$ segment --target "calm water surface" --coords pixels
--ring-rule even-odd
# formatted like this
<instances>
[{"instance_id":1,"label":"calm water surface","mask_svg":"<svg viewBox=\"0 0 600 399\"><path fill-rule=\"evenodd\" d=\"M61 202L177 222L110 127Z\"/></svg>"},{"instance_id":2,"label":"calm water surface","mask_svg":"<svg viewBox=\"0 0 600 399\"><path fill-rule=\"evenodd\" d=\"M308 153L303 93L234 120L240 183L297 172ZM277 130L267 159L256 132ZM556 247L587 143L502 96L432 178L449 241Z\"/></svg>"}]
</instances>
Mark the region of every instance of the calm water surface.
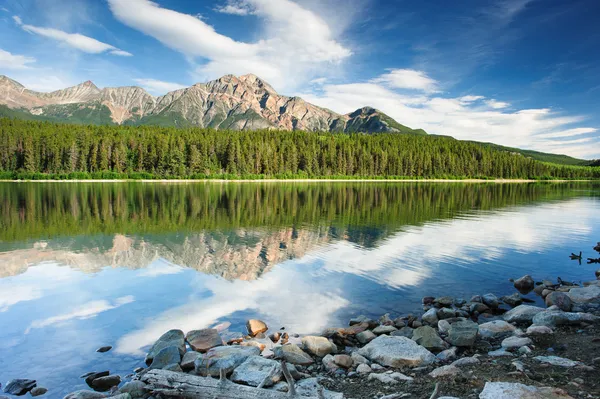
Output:
<instances>
[{"instance_id":1,"label":"calm water surface","mask_svg":"<svg viewBox=\"0 0 600 399\"><path fill-rule=\"evenodd\" d=\"M51 390L46 397L57 397L87 386L78 376L89 371L110 370L123 376L142 364L145 349L166 330L176 327L186 331L229 321L231 331L242 331L246 318L261 318L273 328L282 328L301 334L318 332L327 327L345 325L349 318L361 314L377 317L387 312L394 316L418 310L422 296L450 295L463 297L490 292L501 294L514 292L508 278L530 273L537 279L592 280L595 267L568 260L571 251L593 256L592 246L600 240L600 185L588 183L548 184L274 183L208 184L93 183L0 183L0 381L4 384L11 378L32 378ZM105 344L115 348L104 355L94 351Z\"/></svg>"}]
</instances>

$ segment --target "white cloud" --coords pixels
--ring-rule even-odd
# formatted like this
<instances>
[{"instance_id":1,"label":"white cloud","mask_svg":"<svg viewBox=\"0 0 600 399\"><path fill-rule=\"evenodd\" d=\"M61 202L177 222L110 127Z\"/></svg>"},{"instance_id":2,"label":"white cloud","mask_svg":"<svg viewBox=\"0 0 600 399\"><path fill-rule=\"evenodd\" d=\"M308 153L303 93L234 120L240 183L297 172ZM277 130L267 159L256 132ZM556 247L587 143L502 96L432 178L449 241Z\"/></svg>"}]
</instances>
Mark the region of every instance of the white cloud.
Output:
<instances>
[{"instance_id":1,"label":"white cloud","mask_svg":"<svg viewBox=\"0 0 600 399\"><path fill-rule=\"evenodd\" d=\"M20 75L13 77L26 87L31 90L42 92L49 92L66 88L77 84L78 82L69 78L65 78L54 75L45 75L42 73L31 73L22 76Z\"/></svg>"},{"instance_id":2,"label":"white cloud","mask_svg":"<svg viewBox=\"0 0 600 399\"><path fill-rule=\"evenodd\" d=\"M498 101L494 99L489 99L491 100L486 100L485 103L490 107L494 109L501 109L506 108L510 106L510 104L506 102Z\"/></svg>"},{"instance_id":3,"label":"white cloud","mask_svg":"<svg viewBox=\"0 0 600 399\"><path fill-rule=\"evenodd\" d=\"M468 103L477 101L481 100L485 98L484 96L472 95L465 95L467 96L460 97L459 100L463 102L467 102Z\"/></svg>"},{"instance_id":4,"label":"white cloud","mask_svg":"<svg viewBox=\"0 0 600 399\"><path fill-rule=\"evenodd\" d=\"M131 54L106 43L101 42L93 38L76 33L68 33L57 29L38 27L32 25L24 24L19 16L13 16L14 21L25 31L55 40L75 49L91 54L98 54L108 52L111 54L121 56L131 56Z\"/></svg>"},{"instance_id":5,"label":"white cloud","mask_svg":"<svg viewBox=\"0 0 600 399\"><path fill-rule=\"evenodd\" d=\"M143 277L155 277L163 275L170 275L179 274L185 270L180 266L164 262L154 262L147 267L143 269L139 272L138 276Z\"/></svg>"},{"instance_id":6,"label":"white cloud","mask_svg":"<svg viewBox=\"0 0 600 399\"><path fill-rule=\"evenodd\" d=\"M236 1L230 0L225 5L214 7L214 11L221 13L242 16L253 14L253 9L247 4L242 1Z\"/></svg>"},{"instance_id":7,"label":"white cloud","mask_svg":"<svg viewBox=\"0 0 600 399\"><path fill-rule=\"evenodd\" d=\"M0 68L11 69L26 69L31 67L27 64L35 63L36 59L32 57L21 55L16 55L2 49L0 49Z\"/></svg>"},{"instance_id":8,"label":"white cloud","mask_svg":"<svg viewBox=\"0 0 600 399\"><path fill-rule=\"evenodd\" d=\"M351 55L351 51L336 41L328 24L316 14L289 0L245 0L234 3L251 9L254 15L262 20L263 31L260 39L254 42L241 42L219 33L211 26L193 16L170 10L148 0L108 0L111 10L117 19L127 25L157 39L165 45L182 53L192 59L199 59L203 62L196 70L199 79L215 78L229 73L239 75L247 73L257 73L278 89L292 87L313 77L320 75L332 65L338 63Z\"/></svg>"},{"instance_id":9,"label":"white cloud","mask_svg":"<svg viewBox=\"0 0 600 399\"><path fill-rule=\"evenodd\" d=\"M12 306L18 303L38 299L42 297L42 290L37 286L25 284L18 284L3 287L0 291L0 313L5 312Z\"/></svg>"},{"instance_id":10,"label":"white cloud","mask_svg":"<svg viewBox=\"0 0 600 399\"><path fill-rule=\"evenodd\" d=\"M595 128L573 128L556 133L540 134L535 137L540 138L560 138L577 136L585 134L589 134L594 133L599 130Z\"/></svg>"},{"instance_id":11,"label":"white cloud","mask_svg":"<svg viewBox=\"0 0 600 399\"><path fill-rule=\"evenodd\" d=\"M148 91L152 93L159 94L165 94L165 93L180 89L187 87L177 83L162 81L154 79L134 79L135 82Z\"/></svg>"},{"instance_id":12,"label":"white cloud","mask_svg":"<svg viewBox=\"0 0 600 399\"><path fill-rule=\"evenodd\" d=\"M390 71L372 80L373 83L381 83L391 88L402 89L417 90L427 92L434 92L438 90L438 82L428 76L425 72L409 69L391 69Z\"/></svg>"},{"instance_id":13,"label":"white cloud","mask_svg":"<svg viewBox=\"0 0 600 399\"><path fill-rule=\"evenodd\" d=\"M322 85L326 83L328 79L324 77L319 77L321 78L316 78L311 80L309 83L315 85Z\"/></svg>"}]
</instances>

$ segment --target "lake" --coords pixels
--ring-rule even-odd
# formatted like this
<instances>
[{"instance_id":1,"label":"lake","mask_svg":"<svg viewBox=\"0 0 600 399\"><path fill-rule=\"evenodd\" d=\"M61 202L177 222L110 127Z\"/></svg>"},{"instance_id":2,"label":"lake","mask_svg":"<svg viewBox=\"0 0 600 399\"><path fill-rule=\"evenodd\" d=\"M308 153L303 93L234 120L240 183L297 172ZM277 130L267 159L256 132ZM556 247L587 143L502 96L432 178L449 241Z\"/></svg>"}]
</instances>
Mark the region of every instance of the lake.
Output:
<instances>
[{"instance_id":1,"label":"lake","mask_svg":"<svg viewBox=\"0 0 600 399\"><path fill-rule=\"evenodd\" d=\"M463 297L490 292L501 295L515 292L508 278L531 274L536 280L561 278L572 281L592 280L597 266L569 260L569 253L583 251L584 257L594 255L592 248L600 239L600 183L467 184L463 183L283 183L0 183L0 382L16 378L31 378L50 390L46 397L61 397L68 392L88 387L77 377L89 371L109 370L124 376L143 363L145 349L164 332L175 327L186 331L231 322L230 331L243 331L247 318L260 318L274 330L283 327L298 334L317 333L326 327L345 326L351 317L362 314L376 318L388 312L392 317L420 310L422 296L449 295ZM102 354L94 351L103 345L113 345L113 350Z\"/></svg>"}]
</instances>

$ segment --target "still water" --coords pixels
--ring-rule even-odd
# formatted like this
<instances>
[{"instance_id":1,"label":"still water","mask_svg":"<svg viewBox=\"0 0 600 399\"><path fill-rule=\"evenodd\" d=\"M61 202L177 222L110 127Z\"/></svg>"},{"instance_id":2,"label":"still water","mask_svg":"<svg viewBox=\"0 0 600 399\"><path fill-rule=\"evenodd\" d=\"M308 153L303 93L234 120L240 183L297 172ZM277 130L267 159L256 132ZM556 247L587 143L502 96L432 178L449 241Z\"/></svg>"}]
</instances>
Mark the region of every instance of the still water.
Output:
<instances>
[{"instance_id":1,"label":"still water","mask_svg":"<svg viewBox=\"0 0 600 399\"><path fill-rule=\"evenodd\" d=\"M65 393L87 387L78 376L89 371L109 370L124 376L142 364L146 348L165 331L176 327L185 331L230 322L230 331L243 331L246 318L264 319L272 328L305 334L345 325L348 319L361 313L375 318L387 312L394 316L419 310L422 296L450 295L460 297L486 293L507 294L514 292L508 279L530 273L537 279L590 280L594 275L594 265L580 264L567 258L571 251L593 256L592 246L600 240L600 184L594 183L532 184L350 183L208 183L173 184L145 183L0 183L0 381L4 384L11 378L31 378L49 389L47 397L62 397ZM94 351L105 344L115 347L103 355Z\"/></svg>"}]
</instances>

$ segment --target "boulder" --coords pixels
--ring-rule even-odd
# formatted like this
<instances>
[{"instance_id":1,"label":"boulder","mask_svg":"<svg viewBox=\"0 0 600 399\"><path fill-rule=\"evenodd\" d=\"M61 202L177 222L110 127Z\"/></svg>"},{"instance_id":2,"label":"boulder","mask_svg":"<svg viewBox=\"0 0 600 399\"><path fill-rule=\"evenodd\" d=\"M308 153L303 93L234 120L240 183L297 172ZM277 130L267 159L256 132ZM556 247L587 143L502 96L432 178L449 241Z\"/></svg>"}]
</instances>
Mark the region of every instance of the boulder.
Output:
<instances>
[{"instance_id":1,"label":"boulder","mask_svg":"<svg viewBox=\"0 0 600 399\"><path fill-rule=\"evenodd\" d=\"M454 302L454 298L447 296L443 297L435 298L434 303L441 307L450 307L452 306Z\"/></svg>"},{"instance_id":2,"label":"boulder","mask_svg":"<svg viewBox=\"0 0 600 399\"><path fill-rule=\"evenodd\" d=\"M446 333L448 332L450 328L450 324L448 320L440 320L438 323L438 330L442 333Z\"/></svg>"},{"instance_id":3,"label":"boulder","mask_svg":"<svg viewBox=\"0 0 600 399\"><path fill-rule=\"evenodd\" d=\"M414 329L410 327L403 327L398 330L391 333L390 335L393 336L401 336L409 338L413 338L412 337L414 333Z\"/></svg>"},{"instance_id":4,"label":"boulder","mask_svg":"<svg viewBox=\"0 0 600 399\"><path fill-rule=\"evenodd\" d=\"M501 348L496 350L488 352L487 355L491 357L513 357L514 355L510 352L505 349L506 348Z\"/></svg>"},{"instance_id":5,"label":"boulder","mask_svg":"<svg viewBox=\"0 0 600 399\"><path fill-rule=\"evenodd\" d=\"M516 330L516 327L502 320L497 320L489 322L479 325L479 335L484 338L497 339L505 336L510 335Z\"/></svg>"},{"instance_id":6,"label":"boulder","mask_svg":"<svg viewBox=\"0 0 600 399\"><path fill-rule=\"evenodd\" d=\"M362 324L366 324L366 328L375 328L378 324L378 322L366 316L362 315L361 315L354 318L350 319L349 324L349 326L352 326Z\"/></svg>"},{"instance_id":7,"label":"boulder","mask_svg":"<svg viewBox=\"0 0 600 399\"><path fill-rule=\"evenodd\" d=\"M489 307L494 309L499 307L499 299L493 294L489 293L482 296L482 302Z\"/></svg>"},{"instance_id":8,"label":"boulder","mask_svg":"<svg viewBox=\"0 0 600 399\"><path fill-rule=\"evenodd\" d=\"M489 307L486 305L480 302L473 302L469 304L469 312L472 313L483 313L489 310Z\"/></svg>"},{"instance_id":9,"label":"boulder","mask_svg":"<svg viewBox=\"0 0 600 399\"><path fill-rule=\"evenodd\" d=\"M173 364L178 364L181 360L181 356L178 348L174 346L171 346L164 348L155 355L151 364L150 365L150 369L162 369L168 365Z\"/></svg>"},{"instance_id":10,"label":"boulder","mask_svg":"<svg viewBox=\"0 0 600 399\"><path fill-rule=\"evenodd\" d=\"M130 381L123 385L119 390L119 392L124 393L128 393L132 399L139 399L144 397L147 392L146 384L140 381Z\"/></svg>"},{"instance_id":11,"label":"boulder","mask_svg":"<svg viewBox=\"0 0 600 399\"><path fill-rule=\"evenodd\" d=\"M455 359L457 356L457 347L453 347L449 349L447 349L437 354L436 357L441 361L447 361Z\"/></svg>"},{"instance_id":12,"label":"boulder","mask_svg":"<svg viewBox=\"0 0 600 399\"><path fill-rule=\"evenodd\" d=\"M380 325L373 329L372 332L377 335L388 334L393 332L397 330L398 329L394 326L390 325Z\"/></svg>"},{"instance_id":13,"label":"boulder","mask_svg":"<svg viewBox=\"0 0 600 399\"><path fill-rule=\"evenodd\" d=\"M145 361L147 365L151 364L154 357L159 352L163 349L170 346L174 346L178 348L180 353L182 356L186 351L185 341L184 337L184 333L180 330L170 330L161 336L153 345L146 356Z\"/></svg>"},{"instance_id":14,"label":"boulder","mask_svg":"<svg viewBox=\"0 0 600 399\"><path fill-rule=\"evenodd\" d=\"M281 365L278 361L266 359L260 356L250 356L240 365L233 371L230 379L235 382L255 387L259 386L262 381L266 379L265 387L271 386L281 380L282 371L281 370Z\"/></svg>"},{"instance_id":15,"label":"boulder","mask_svg":"<svg viewBox=\"0 0 600 399\"><path fill-rule=\"evenodd\" d=\"M445 365L447 366L442 366L435 369L431 372L428 375L433 378L438 378L451 376L455 376L461 374L461 370L457 367L453 365Z\"/></svg>"},{"instance_id":16,"label":"boulder","mask_svg":"<svg viewBox=\"0 0 600 399\"><path fill-rule=\"evenodd\" d=\"M224 344L221 338L217 329L202 329L200 330L193 330L187 333L186 340L192 349L192 350L203 353L207 352L210 349Z\"/></svg>"},{"instance_id":17,"label":"boulder","mask_svg":"<svg viewBox=\"0 0 600 399\"><path fill-rule=\"evenodd\" d=\"M457 360L452 363L453 366L457 367L461 367L475 365L480 363L479 359L476 357L466 357Z\"/></svg>"},{"instance_id":18,"label":"boulder","mask_svg":"<svg viewBox=\"0 0 600 399\"><path fill-rule=\"evenodd\" d=\"M437 324L438 320L436 308L432 308L425 312L422 317L422 320L432 325L433 325Z\"/></svg>"},{"instance_id":19,"label":"boulder","mask_svg":"<svg viewBox=\"0 0 600 399\"><path fill-rule=\"evenodd\" d=\"M35 397L43 395L47 393L48 391L49 390L43 387L35 387L30 391L30 395L33 397Z\"/></svg>"},{"instance_id":20,"label":"boulder","mask_svg":"<svg viewBox=\"0 0 600 399\"><path fill-rule=\"evenodd\" d=\"M287 362L298 365L311 365L314 361L311 356L310 356L296 345L294 344L287 344L280 347L274 348L275 355L279 358L284 358Z\"/></svg>"},{"instance_id":21,"label":"boulder","mask_svg":"<svg viewBox=\"0 0 600 399\"><path fill-rule=\"evenodd\" d=\"M85 382L86 382L88 386L92 387L92 382L93 380L98 378L103 377L110 375L110 371L104 371L100 372L93 372L87 373L81 378L85 378Z\"/></svg>"},{"instance_id":22,"label":"boulder","mask_svg":"<svg viewBox=\"0 0 600 399\"><path fill-rule=\"evenodd\" d=\"M451 324L448 332L448 336L446 339L447 342L454 346L463 347L469 347L474 345L478 332L479 328L477 324L468 320L464 320L466 321L461 321Z\"/></svg>"},{"instance_id":23,"label":"boulder","mask_svg":"<svg viewBox=\"0 0 600 399\"><path fill-rule=\"evenodd\" d=\"M62 399L103 399L107 397L104 394L87 390L80 390L68 394Z\"/></svg>"},{"instance_id":24,"label":"boulder","mask_svg":"<svg viewBox=\"0 0 600 399\"><path fill-rule=\"evenodd\" d=\"M326 355L322 360L322 362L324 366L327 371L332 373L336 372L339 368L339 367L334 361L334 357L331 355Z\"/></svg>"},{"instance_id":25,"label":"boulder","mask_svg":"<svg viewBox=\"0 0 600 399\"><path fill-rule=\"evenodd\" d=\"M432 352L439 352L445 349L447 346L443 340L439 336L436 330L429 326L425 326L415 329L414 331L412 339L420 345Z\"/></svg>"},{"instance_id":26,"label":"boulder","mask_svg":"<svg viewBox=\"0 0 600 399\"><path fill-rule=\"evenodd\" d=\"M24 395L31 390L36 387L36 380L26 379L14 379L10 380L4 388L4 392L13 395L19 396Z\"/></svg>"},{"instance_id":27,"label":"boulder","mask_svg":"<svg viewBox=\"0 0 600 399\"><path fill-rule=\"evenodd\" d=\"M216 347L210 350L195 362L195 373L204 376L208 375L216 377L220 375L220 369L224 370L226 374L230 374L237 367L245 361L249 356L256 356L260 354L260 350L256 347L250 346L222 346L220 347Z\"/></svg>"},{"instance_id":28,"label":"boulder","mask_svg":"<svg viewBox=\"0 0 600 399\"><path fill-rule=\"evenodd\" d=\"M516 280L515 280L513 284L516 289L523 293L527 293L534 289L535 285L535 283L533 279L530 275L526 275Z\"/></svg>"},{"instance_id":29,"label":"boulder","mask_svg":"<svg viewBox=\"0 0 600 399\"><path fill-rule=\"evenodd\" d=\"M249 334L253 337L258 335L258 334L266 332L268 330L268 326L263 321L255 319L251 319L246 322L246 326Z\"/></svg>"},{"instance_id":30,"label":"boulder","mask_svg":"<svg viewBox=\"0 0 600 399\"><path fill-rule=\"evenodd\" d=\"M162 368L164 370L176 372L183 372L183 371L181 367L178 363L171 363Z\"/></svg>"},{"instance_id":31,"label":"boulder","mask_svg":"<svg viewBox=\"0 0 600 399\"><path fill-rule=\"evenodd\" d=\"M504 296L500 298L503 302L512 307L515 307L521 304L522 304L523 301L519 293L515 293L513 294L508 296Z\"/></svg>"},{"instance_id":32,"label":"boulder","mask_svg":"<svg viewBox=\"0 0 600 399\"><path fill-rule=\"evenodd\" d=\"M430 352L412 340L405 337L389 336L382 335L376 338L358 351L359 354L373 361L386 366L400 368L404 366L411 366L415 367L424 365L428 365L436 361L435 356Z\"/></svg>"},{"instance_id":33,"label":"boulder","mask_svg":"<svg viewBox=\"0 0 600 399\"><path fill-rule=\"evenodd\" d=\"M196 360L201 358L203 356L199 353L194 351L189 351L191 352L186 352L183 357L180 364L181 368L185 371L188 371L194 369L195 362Z\"/></svg>"},{"instance_id":34,"label":"boulder","mask_svg":"<svg viewBox=\"0 0 600 399\"><path fill-rule=\"evenodd\" d=\"M300 381L296 384L296 389L298 396L303 397L319 397L319 391L322 389L323 399L344 399L344 395L341 393L334 392L321 388L317 378L308 378Z\"/></svg>"},{"instance_id":35,"label":"boulder","mask_svg":"<svg viewBox=\"0 0 600 399\"><path fill-rule=\"evenodd\" d=\"M363 356L362 356L355 351L351 353L351 357L353 361L354 364L369 364L369 361Z\"/></svg>"},{"instance_id":36,"label":"boulder","mask_svg":"<svg viewBox=\"0 0 600 399\"><path fill-rule=\"evenodd\" d=\"M336 346L327 339L328 338L317 336L306 336L302 338L302 343L305 350L311 354L321 357L336 351L337 350Z\"/></svg>"},{"instance_id":37,"label":"boulder","mask_svg":"<svg viewBox=\"0 0 600 399\"><path fill-rule=\"evenodd\" d=\"M366 364L359 364L356 369L356 371L360 374L367 374L372 372L372 370L370 366Z\"/></svg>"},{"instance_id":38,"label":"boulder","mask_svg":"<svg viewBox=\"0 0 600 399\"><path fill-rule=\"evenodd\" d=\"M512 349L516 349L525 346L533 344L533 343L531 339L526 337L521 337L513 336L503 340L501 344L502 348L509 350Z\"/></svg>"},{"instance_id":39,"label":"boulder","mask_svg":"<svg viewBox=\"0 0 600 399\"><path fill-rule=\"evenodd\" d=\"M537 356L533 358L540 362L556 366L571 368L582 364L581 362L575 361L569 359L556 356Z\"/></svg>"},{"instance_id":40,"label":"boulder","mask_svg":"<svg viewBox=\"0 0 600 399\"><path fill-rule=\"evenodd\" d=\"M510 323L516 323L520 324L531 323L535 315L545 310L544 308L534 306L526 305L520 305L510 310L503 315L504 320Z\"/></svg>"},{"instance_id":41,"label":"boulder","mask_svg":"<svg viewBox=\"0 0 600 399\"><path fill-rule=\"evenodd\" d=\"M347 369L351 368L353 364L353 360L352 359L349 355L343 354L339 354L332 357L335 364L346 369Z\"/></svg>"},{"instance_id":42,"label":"boulder","mask_svg":"<svg viewBox=\"0 0 600 399\"><path fill-rule=\"evenodd\" d=\"M559 309L567 312L571 310L572 306L572 301L568 294L563 292L553 292L545 297L545 303L547 307L553 306L557 306Z\"/></svg>"},{"instance_id":43,"label":"boulder","mask_svg":"<svg viewBox=\"0 0 600 399\"><path fill-rule=\"evenodd\" d=\"M365 344L371 341L376 338L376 336L373 332L369 330L366 330L357 334L356 333L356 338L361 344Z\"/></svg>"},{"instance_id":44,"label":"boulder","mask_svg":"<svg viewBox=\"0 0 600 399\"><path fill-rule=\"evenodd\" d=\"M581 303L600 302L600 286L595 285L591 285L586 287L580 288L573 288L567 293L572 302L580 304Z\"/></svg>"},{"instance_id":45,"label":"boulder","mask_svg":"<svg viewBox=\"0 0 600 399\"><path fill-rule=\"evenodd\" d=\"M112 387L117 386L121 383L121 377L118 375L108 375L110 376L105 376L94 379L91 383L91 387L96 391L100 392L104 392L109 391Z\"/></svg>"},{"instance_id":46,"label":"boulder","mask_svg":"<svg viewBox=\"0 0 600 399\"><path fill-rule=\"evenodd\" d=\"M456 316L456 312L452 309L447 307L442 307L444 308L438 309L437 314L438 319L442 320L443 319L447 319L452 318Z\"/></svg>"},{"instance_id":47,"label":"boulder","mask_svg":"<svg viewBox=\"0 0 600 399\"><path fill-rule=\"evenodd\" d=\"M555 388L530 386L518 383L500 382L486 382L483 391L479 394L479 399L574 399L561 389Z\"/></svg>"},{"instance_id":48,"label":"boulder","mask_svg":"<svg viewBox=\"0 0 600 399\"><path fill-rule=\"evenodd\" d=\"M533 319L533 324L543 326L575 325L585 322L594 322L600 319L593 315L586 313L574 313L564 312L560 310L549 310L536 314Z\"/></svg>"},{"instance_id":49,"label":"boulder","mask_svg":"<svg viewBox=\"0 0 600 399\"><path fill-rule=\"evenodd\" d=\"M532 325L527 328L526 332L528 335L549 334L553 334L554 332L551 328L547 326Z\"/></svg>"}]
</instances>

